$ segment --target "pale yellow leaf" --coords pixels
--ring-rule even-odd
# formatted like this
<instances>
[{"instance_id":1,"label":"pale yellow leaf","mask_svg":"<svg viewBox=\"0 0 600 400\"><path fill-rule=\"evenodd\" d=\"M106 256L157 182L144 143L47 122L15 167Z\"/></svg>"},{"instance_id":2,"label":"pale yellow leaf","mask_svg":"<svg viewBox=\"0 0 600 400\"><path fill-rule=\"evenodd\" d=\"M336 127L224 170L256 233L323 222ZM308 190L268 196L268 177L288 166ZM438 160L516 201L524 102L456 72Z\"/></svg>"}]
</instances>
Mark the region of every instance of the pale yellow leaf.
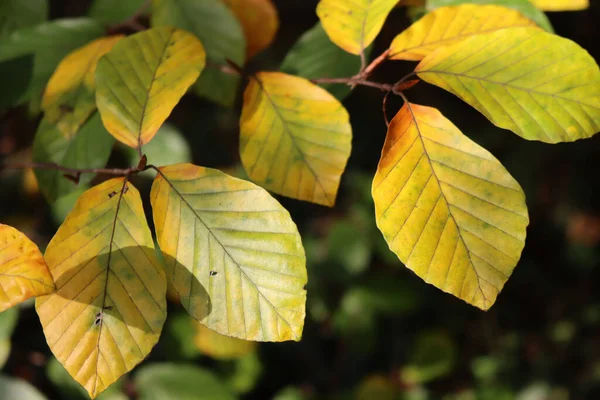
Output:
<instances>
[{"instance_id":1,"label":"pale yellow leaf","mask_svg":"<svg viewBox=\"0 0 600 400\"><path fill-rule=\"evenodd\" d=\"M321 0L317 7L317 14L321 21L322 25L332 42L348 52L358 55L366 49L373 41L379 33L388 15L398 2L398 0Z\"/></svg>"},{"instance_id":2,"label":"pale yellow leaf","mask_svg":"<svg viewBox=\"0 0 600 400\"><path fill-rule=\"evenodd\" d=\"M439 48L454 44L474 35L493 32L510 27L521 27L536 26L534 22L524 16L519 12L510 8L494 5L463 4L456 6L441 7L427 14L397 36L391 44L389 58L397 60L421 60L427 55Z\"/></svg>"}]
</instances>

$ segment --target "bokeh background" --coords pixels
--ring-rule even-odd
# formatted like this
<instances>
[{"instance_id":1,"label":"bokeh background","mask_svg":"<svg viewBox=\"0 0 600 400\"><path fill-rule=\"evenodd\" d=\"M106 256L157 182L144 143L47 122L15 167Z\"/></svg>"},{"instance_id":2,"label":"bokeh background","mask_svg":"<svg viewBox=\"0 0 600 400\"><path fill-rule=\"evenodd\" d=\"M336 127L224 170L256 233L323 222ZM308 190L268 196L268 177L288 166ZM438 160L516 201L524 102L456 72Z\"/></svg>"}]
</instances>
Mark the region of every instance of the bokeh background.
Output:
<instances>
[{"instance_id":1,"label":"bokeh background","mask_svg":"<svg viewBox=\"0 0 600 400\"><path fill-rule=\"evenodd\" d=\"M386 133L381 107L383 94L375 89L359 87L343 102L350 112L354 132L353 151L335 207L331 209L279 197L299 227L307 253L309 277L306 325L302 342L258 345L226 341L217 343L174 303L169 305L169 315L162 338L147 360L101 399L273 399L282 400L327 399L559 400L600 399L600 154L600 136L575 143L555 145L527 141L491 125L483 116L443 90L421 83L407 93L410 101L437 107L465 133L500 159L526 191L531 220L525 250L517 267L492 309L484 313L421 281L390 252L375 225L370 188ZM165 129L145 151L154 164L189 161L240 175L238 144L239 101L233 109L225 109L189 95L176 108ZM83 399L88 398L50 353L31 302L0 316L0 360L6 360L0 374L0 400L15 400L5 387L5 379L18 378L28 382L49 399ZM49 206L36 188L31 172L0 172L0 222L18 227L44 249L77 195ZM249 64L249 70L276 69L298 37L316 23L315 0L275 0L282 23L274 45ZM590 10L548 14L557 34L575 40L600 62L600 1L592 0ZM12 154L27 159L38 121L23 107L0 112L0 155ZM374 56L383 51L395 35L411 23L405 8L396 8L373 47ZM50 18L85 15L91 2L87 0L51 0ZM372 78L382 82L394 82L414 68L414 63L388 62ZM118 146L109 165L127 167L132 153ZM149 192L152 177L140 176L133 179L143 196ZM390 98L387 109L392 116L402 104L399 98Z\"/></svg>"}]
</instances>

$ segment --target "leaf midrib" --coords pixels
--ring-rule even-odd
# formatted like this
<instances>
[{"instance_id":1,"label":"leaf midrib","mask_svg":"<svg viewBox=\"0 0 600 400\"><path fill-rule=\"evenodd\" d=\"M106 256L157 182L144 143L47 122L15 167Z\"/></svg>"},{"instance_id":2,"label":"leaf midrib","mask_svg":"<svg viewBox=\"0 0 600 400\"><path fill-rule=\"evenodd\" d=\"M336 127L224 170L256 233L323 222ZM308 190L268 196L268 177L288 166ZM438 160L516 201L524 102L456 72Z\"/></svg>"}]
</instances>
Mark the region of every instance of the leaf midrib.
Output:
<instances>
[{"instance_id":1,"label":"leaf midrib","mask_svg":"<svg viewBox=\"0 0 600 400\"><path fill-rule=\"evenodd\" d=\"M427 160L431 170L432 176L434 176L440 192L440 196L444 201L448 210L448 214L454 223L457 229L458 236L467 253L468 253L470 265L477 278L478 288L484 300L484 306L487 306L489 302L484 293L481 284L479 274L472 259L471 252L463 237L462 230L457 222L455 217L451 209L450 204L441 186L439 177L438 178L431 159L428 153L418 121L409 102L405 100L405 103L409 110L423 149L423 153ZM467 278L466 273L463 282L463 286ZM407 258L407 262L412 254L412 250L411 253ZM437 200L434 206L433 209L434 211L437 204ZM450 271L448 269L448 276ZM449 267L450 270L451 265Z\"/></svg>"},{"instance_id":2,"label":"leaf midrib","mask_svg":"<svg viewBox=\"0 0 600 400\"><path fill-rule=\"evenodd\" d=\"M265 95L281 122L284 129L286 131L292 142L294 147L304 163L308 168L312 174L315 180L321 188L329 204L334 204L334 199L330 199L329 195L326 189L320 179L318 175L303 153L294 136L291 129L287 126L286 120L280 112L277 105L265 88L262 81L257 77L255 78L260 88ZM314 190L310 197L314 197Z\"/></svg>"},{"instance_id":3,"label":"leaf midrib","mask_svg":"<svg viewBox=\"0 0 600 400\"><path fill-rule=\"evenodd\" d=\"M416 72L418 75L430 73L444 75L456 76L461 78L484 82L510 88L528 93L532 93L540 95L547 96L575 103L582 106L586 106L594 109L600 111L600 107L595 106L562 96L559 95L532 89L528 89L514 85L485 78L481 77L476 77L474 76L446 71L442 71L433 69L421 71ZM585 85L580 87L591 86L589 85ZM547 82L542 85L548 84ZM590 69L592 66L589 66Z\"/></svg>"}]
</instances>

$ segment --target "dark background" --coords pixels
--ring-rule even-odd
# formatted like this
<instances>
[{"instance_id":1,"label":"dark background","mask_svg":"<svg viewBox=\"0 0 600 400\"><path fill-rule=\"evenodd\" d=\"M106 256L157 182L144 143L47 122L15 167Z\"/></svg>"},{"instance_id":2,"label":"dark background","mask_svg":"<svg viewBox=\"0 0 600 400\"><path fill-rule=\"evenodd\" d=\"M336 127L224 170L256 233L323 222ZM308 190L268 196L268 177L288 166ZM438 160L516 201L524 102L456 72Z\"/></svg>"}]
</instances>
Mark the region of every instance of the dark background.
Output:
<instances>
[{"instance_id":1,"label":"dark background","mask_svg":"<svg viewBox=\"0 0 600 400\"><path fill-rule=\"evenodd\" d=\"M412 102L437 107L465 133L500 159L525 190L531 218L525 250L515 271L490 311L485 313L421 281L390 254L376 229L369 193L386 132L381 109L382 92L359 86L344 103L350 112L354 135L352 153L335 208L331 209L279 197L301 230L309 259L308 315L301 343L261 344L257 349L263 373L244 399L270 399L284 388L295 387L292 399L310 398L499 399L600 399L600 200L600 136L580 142L555 145L526 141L511 133L494 127L480 114L447 92L422 82L406 93ZM237 141L240 104L229 111L188 95L176 109L171 119L189 141L195 164L228 168L238 165ZM26 232L43 248L57 228L45 199L24 185L21 174L0 174L0 220ZM51 356L33 308L23 308L13 339L13 348L4 373L27 379L53 399L63 398L59 389L47 377L46 364ZM314 0L275 0L282 24L275 44L250 64L248 70L275 69L298 37L317 22ZM600 2L593 0L589 11L548 14L557 34L579 43L598 61L600 57ZM37 121L28 117L24 109L15 109L2 116L0 123L0 153L24 151L31 144ZM374 47L373 54L379 55L397 34L410 24L405 8L394 9ZM51 18L83 15L90 3L82 0L52 0ZM382 82L393 82L412 70L415 63L387 62L372 78ZM172 348L181 337L165 335L146 363L178 359L179 353ZM191 360L221 373L232 366L199 355ZM387 107L391 116L401 107L400 98L391 98ZM116 166L126 165L122 153L116 152L109 164ZM150 180L135 178L143 196L149 189ZM135 397L135 386L125 384L126 393ZM170 306L173 316L182 311L175 305Z\"/></svg>"}]
</instances>

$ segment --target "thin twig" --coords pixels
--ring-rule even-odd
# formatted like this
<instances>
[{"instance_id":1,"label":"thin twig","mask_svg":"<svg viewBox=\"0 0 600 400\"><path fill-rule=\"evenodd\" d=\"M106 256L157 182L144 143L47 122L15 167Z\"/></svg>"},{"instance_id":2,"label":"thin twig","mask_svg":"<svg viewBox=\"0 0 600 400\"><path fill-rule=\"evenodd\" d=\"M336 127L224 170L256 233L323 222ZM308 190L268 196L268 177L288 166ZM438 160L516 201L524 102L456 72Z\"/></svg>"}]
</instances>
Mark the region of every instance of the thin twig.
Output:
<instances>
[{"instance_id":1,"label":"thin twig","mask_svg":"<svg viewBox=\"0 0 600 400\"><path fill-rule=\"evenodd\" d=\"M360 78L356 77L351 77L349 78L320 78L310 80L314 83L321 84L331 83L336 84L343 84L351 86L361 85L376 88L380 90L385 92L393 90L393 86L389 84L375 82Z\"/></svg>"},{"instance_id":2,"label":"thin twig","mask_svg":"<svg viewBox=\"0 0 600 400\"><path fill-rule=\"evenodd\" d=\"M390 123L387 112L387 101L390 93L393 93L390 91L388 91L385 95L383 99L382 105L384 120L386 124L387 127L389 128Z\"/></svg>"},{"instance_id":3,"label":"thin twig","mask_svg":"<svg viewBox=\"0 0 600 400\"><path fill-rule=\"evenodd\" d=\"M362 47L360 53L361 67L358 75L362 75L364 72L367 65L366 64L366 58L365 49L363 48Z\"/></svg>"},{"instance_id":4,"label":"thin twig","mask_svg":"<svg viewBox=\"0 0 600 400\"><path fill-rule=\"evenodd\" d=\"M379 56L375 59L366 67L362 73L362 78L366 78L382 63L386 60L390 52L390 49L388 49L385 51Z\"/></svg>"},{"instance_id":5,"label":"thin twig","mask_svg":"<svg viewBox=\"0 0 600 400\"><path fill-rule=\"evenodd\" d=\"M11 170L34 169L56 170L72 176L77 177L82 174L101 174L119 176L128 176L141 171L142 170L136 167L126 168L83 168L81 169L62 166L55 163L38 163L33 162L29 163L7 163L0 166L0 170Z\"/></svg>"}]
</instances>

